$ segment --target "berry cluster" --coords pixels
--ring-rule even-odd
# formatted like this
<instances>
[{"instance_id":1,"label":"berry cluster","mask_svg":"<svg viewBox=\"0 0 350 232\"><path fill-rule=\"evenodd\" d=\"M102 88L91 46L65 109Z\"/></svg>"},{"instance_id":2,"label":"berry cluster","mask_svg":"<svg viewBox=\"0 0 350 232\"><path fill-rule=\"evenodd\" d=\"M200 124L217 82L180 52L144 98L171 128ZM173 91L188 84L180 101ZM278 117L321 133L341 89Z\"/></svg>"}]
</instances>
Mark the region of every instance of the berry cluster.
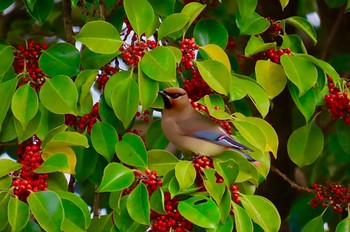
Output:
<instances>
[{"instance_id":1,"label":"berry cluster","mask_svg":"<svg viewBox=\"0 0 350 232\"><path fill-rule=\"evenodd\" d=\"M229 50L233 50L237 45L237 44L233 37L232 36L228 36L228 42L226 46L226 49Z\"/></svg>"},{"instance_id":2,"label":"berry cluster","mask_svg":"<svg viewBox=\"0 0 350 232\"><path fill-rule=\"evenodd\" d=\"M233 184L230 188L231 192L231 197L232 195L233 200L236 204L240 204L241 202L241 200L239 198L239 189L237 184Z\"/></svg>"},{"instance_id":3,"label":"berry cluster","mask_svg":"<svg viewBox=\"0 0 350 232\"><path fill-rule=\"evenodd\" d=\"M320 184L315 183L311 186L316 192L316 197L312 198L310 202L310 205L315 208L319 206L319 202L323 208L324 207L330 206L333 210L334 212L341 213L345 210L347 210L347 207L350 202L350 192L348 188L343 185L339 183L332 182L328 182L326 187Z\"/></svg>"},{"instance_id":4,"label":"berry cluster","mask_svg":"<svg viewBox=\"0 0 350 232\"><path fill-rule=\"evenodd\" d=\"M47 183L44 181L48 178L48 174L38 174L33 171L40 167L43 162L41 155L42 148L41 147L41 142L35 135L33 138L21 144L18 149L18 162L23 165L20 171L13 172L13 180L12 184L14 187L14 195L18 196L19 199L25 202L30 193L40 191L40 190L45 191L47 190Z\"/></svg>"},{"instance_id":5,"label":"berry cluster","mask_svg":"<svg viewBox=\"0 0 350 232\"><path fill-rule=\"evenodd\" d=\"M267 30L266 32L274 39L275 38L283 33L283 29L281 25L275 20L270 18L271 17L267 17L266 20L268 20L270 22L270 26Z\"/></svg>"},{"instance_id":6,"label":"berry cluster","mask_svg":"<svg viewBox=\"0 0 350 232\"><path fill-rule=\"evenodd\" d=\"M120 49L121 52L122 50L122 58L126 65L131 66L137 66L139 62L142 58L147 50L150 49L154 49L157 45L156 41L150 40L145 41L147 42L141 41L135 42L134 44L130 45L124 44Z\"/></svg>"},{"instance_id":7,"label":"berry cluster","mask_svg":"<svg viewBox=\"0 0 350 232\"><path fill-rule=\"evenodd\" d=\"M210 117L209 111L208 108L205 106L193 101L190 99L191 104L193 108L197 111L202 111L206 113L211 119L212 120L219 125L225 130L227 131L227 133L231 135L232 133L231 126L229 122L224 120L217 119L211 116ZM215 106L214 109L217 110L220 108L217 106Z\"/></svg>"},{"instance_id":8,"label":"berry cluster","mask_svg":"<svg viewBox=\"0 0 350 232\"><path fill-rule=\"evenodd\" d=\"M145 173L140 172L142 171L136 170L134 171L135 179L134 184L132 185L128 188L123 190L123 195L127 195L131 193L136 186L141 182L145 184L147 187L147 188L149 195L153 195L152 194L156 189L159 185L160 188L162 185L162 181L159 176L158 177L156 171L152 171L146 168Z\"/></svg>"},{"instance_id":9,"label":"berry cluster","mask_svg":"<svg viewBox=\"0 0 350 232\"><path fill-rule=\"evenodd\" d=\"M99 115L99 110L98 105L99 107L99 102L95 103L90 113L86 114L83 116L77 116L70 114L66 114L65 117L65 124L72 127L76 130L81 132L87 129L87 133L90 134L93 126L96 122L97 120L101 120L100 116Z\"/></svg>"},{"instance_id":10,"label":"berry cluster","mask_svg":"<svg viewBox=\"0 0 350 232\"><path fill-rule=\"evenodd\" d=\"M112 75L119 71L119 68L117 68L110 65L112 64L107 64L101 68L99 73L98 74L96 79L97 87L99 90L103 91L104 88L107 82Z\"/></svg>"},{"instance_id":11,"label":"berry cluster","mask_svg":"<svg viewBox=\"0 0 350 232\"><path fill-rule=\"evenodd\" d=\"M275 48L271 48L267 50L254 55L253 58L256 60L265 60L269 59L273 62L279 64L280 64L280 57L284 54L291 55L291 50L290 48L275 50Z\"/></svg>"},{"instance_id":12,"label":"berry cluster","mask_svg":"<svg viewBox=\"0 0 350 232\"><path fill-rule=\"evenodd\" d=\"M150 111L148 110L146 110L142 112L136 112L136 116L135 114L136 118L137 118L141 120L146 123L149 122L150 118Z\"/></svg>"},{"instance_id":13,"label":"berry cluster","mask_svg":"<svg viewBox=\"0 0 350 232\"><path fill-rule=\"evenodd\" d=\"M329 94L326 95L324 99L326 103L326 106L329 110L332 119L342 118L346 124L350 125L350 101L348 96L348 92L344 91L343 93L340 89L340 88L336 87L331 77L327 77L328 81L328 84ZM350 87L350 83L345 83L344 86L346 88Z\"/></svg>"},{"instance_id":14,"label":"berry cluster","mask_svg":"<svg viewBox=\"0 0 350 232\"><path fill-rule=\"evenodd\" d=\"M189 38L191 39L185 39L179 42L181 46L180 49L182 53L181 67L180 65L179 70L182 71L183 71L183 67L188 70L189 70L192 68L194 68L192 60L193 61L196 57L196 52L199 48L199 47L196 43L194 38Z\"/></svg>"},{"instance_id":15,"label":"berry cluster","mask_svg":"<svg viewBox=\"0 0 350 232\"><path fill-rule=\"evenodd\" d=\"M29 82L34 89L38 91L45 82L48 77L39 67L38 62L43 50L45 50L49 47L45 43L41 45L37 43L33 40L30 40L25 48L23 45L18 45L16 50L14 53L14 60L13 65L15 73L18 74L23 73L22 77L18 86L20 86Z\"/></svg>"},{"instance_id":16,"label":"berry cluster","mask_svg":"<svg viewBox=\"0 0 350 232\"><path fill-rule=\"evenodd\" d=\"M160 214L156 212L152 211L150 216L152 223L152 227L147 231L154 232L165 232L169 231L180 232L191 231L193 227L193 224L189 221L187 220L179 213L178 208L178 203L179 199L175 196L172 200L169 192L165 192L164 196L166 215Z\"/></svg>"},{"instance_id":17,"label":"berry cluster","mask_svg":"<svg viewBox=\"0 0 350 232\"><path fill-rule=\"evenodd\" d=\"M209 157L201 156L197 156L199 157L195 157L192 161L192 164L194 167L196 171L196 183L198 187L204 188L203 180L202 175L204 174L203 169L213 169L214 167L214 165L212 159ZM223 177L221 176L216 172L215 174L216 178L216 183L223 183Z\"/></svg>"},{"instance_id":18,"label":"berry cluster","mask_svg":"<svg viewBox=\"0 0 350 232\"><path fill-rule=\"evenodd\" d=\"M189 98L194 101L197 101L206 95L215 93L203 79L198 71L198 69L196 68L192 70L192 78L190 79L185 79L184 82L184 89L187 93Z\"/></svg>"}]
</instances>

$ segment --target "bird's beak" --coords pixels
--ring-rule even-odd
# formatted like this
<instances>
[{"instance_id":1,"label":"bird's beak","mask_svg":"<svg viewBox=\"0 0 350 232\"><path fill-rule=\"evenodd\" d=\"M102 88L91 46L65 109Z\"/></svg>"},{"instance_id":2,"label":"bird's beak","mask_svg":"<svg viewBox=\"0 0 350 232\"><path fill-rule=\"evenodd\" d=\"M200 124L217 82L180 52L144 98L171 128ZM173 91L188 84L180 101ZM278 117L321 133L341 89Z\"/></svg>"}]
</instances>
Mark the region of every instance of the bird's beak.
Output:
<instances>
[{"instance_id":1,"label":"bird's beak","mask_svg":"<svg viewBox=\"0 0 350 232\"><path fill-rule=\"evenodd\" d=\"M158 91L158 94L162 96L163 97L167 97L167 94L163 91Z\"/></svg>"},{"instance_id":2,"label":"bird's beak","mask_svg":"<svg viewBox=\"0 0 350 232\"><path fill-rule=\"evenodd\" d=\"M172 105L169 98L168 94L164 91L158 91L158 94L163 98L164 106L166 109L170 109L172 106Z\"/></svg>"}]
</instances>

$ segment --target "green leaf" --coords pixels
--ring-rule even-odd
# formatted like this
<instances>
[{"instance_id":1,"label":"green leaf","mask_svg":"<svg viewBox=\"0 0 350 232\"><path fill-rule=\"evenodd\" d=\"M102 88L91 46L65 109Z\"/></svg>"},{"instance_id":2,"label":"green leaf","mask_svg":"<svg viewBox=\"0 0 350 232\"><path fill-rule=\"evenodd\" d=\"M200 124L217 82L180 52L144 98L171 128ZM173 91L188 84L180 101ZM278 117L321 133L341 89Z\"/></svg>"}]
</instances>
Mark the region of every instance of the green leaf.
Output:
<instances>
[{"instance_id":1,"label":"green leaf","mask_svg":"<svg viewBox=\"0 0 350 232\"><path fill-rule=\"evenodd\" d=\"M175 13L166 17L162 22L159 27L158 32L158 39L162 39L165 36L179 31L183 29L189 21L190 19L190 17L185 14L179 13Z\"/></svg>"},{"instance_id":2,"label":"green leaf","mask_svg":"<svg viewBox=\"0 0 350 232\"><path fill-rule=\"evenodd\" d=\"M204 9L205 9L206 5L198 2L190 2L186 4L180 12L190 17L190 20L185 30L187 31L187 30L190 26L197 18Z\"/></svg>"},{"instance_id":3,"label":"green leaf","mask_svg":"<svg viewBox=\"0 0 350 232\"><path fill-rule=\"evenodd\" d=\"M350 217L349 215L339 223L336 228L336 232L339 232L350 231Z\"/></svg>"},{"instance_id":4,"label":"green leaf","mask_svg":"<svg viewBox=\"0 0 350 232\"><path fill-rule=\"evenodd\" d=\"M204 196L195 196L182 201L180 201L178 205L178 209L181 215L188 220L201 227L208 228L216 229L218 225L220 218L220 211L216 204L211 199Z\"/></svg>"},{"instance_id":5,"label":"green leaf","mask_svg":"<svg viewBox=\"0 0 350 232\"><path fill-rule=\"evenodd\" d=\"M159 119L154 121L153 121L147 130L145 137L146 145L149 150L154 149L164 149L168 146L169 142L165 136L163 131L161 127L161 120ZM156 135L158 136L153 136Z\"/></svg>"},{"instance_id":6,"label":"green leaf","mask_svg":"<svg viewBox=\"0 0 350 232\"><path fill-rule=\"evenodd\" d=\"M277 154L278 146L279 142L277 134L273 128L269 123L262 119L254 117L245 117L239 114L235 114L236 118L233 122L235 126L242 136L249 142L264 152L272 152L272 153L276 159ZM260 136L255 136L258 134Z\"/></svg>"},{"instance_id":7,"label":"green leaf","mask_svg":"<svg viewBox=\"0 0 350 232\"><path fill-rule=\"evenodd\" d=\"M350 128L345 124L343 120L337 120L336 123L336 131L339 143L341 147L345 153L350 154L350 145L348 142L350 138Z\"/></svg>"},{"instance_id":8,"label":"green leaf","mask_svg":"<svg viewBox=\"0 0 350 232\"><path fill-rule=\"evenodd\" d=\"M16 132L18 136L18 142L19 144L31 137L34 134L38 127L40 122L40 118L41 116L40 112L37 112L37 113L33 119L28 123L27 127L23 129L22 125L21 124L18 120L14 119L14 124Z\"/></svg>"},{"instance_id":9,"label":"green leaf","mask_svg":"<svg viewBox=\"0 0 350 232\"><path fill-rule=\"evenodd\" d=\"M17 78L14 78L10 80L2 83L0 83L0 94L2 97L2 98L0 106L0 130L1 132L3 122L6 116L11 103L12 98L17 86L18 80Z\"/></svg>"},{"instance_id":10,"label":"green leaf","mask_svg":"<svg viewBox=\"0 0 350 232\"><path fill-rule=\"evenodd\" d=\"M70 168L69 169L68 156L65 154L61 153L57 153L57 154L50 155L41 165L41 166L33 171L36 173L50 173L59 171L62 172L69 172Z\"/></svg>"},{"instance_id":11,"label":"green leaf","mask_svg":"<svg viewBox=\"0 0 350 232\"><path fill-rule=\"evenodd\" d=\"M153 51L146 52L140 63L143 72L150 78L156 81L167 82L172 82L176 81L176 65L175 58L171 50L164 46L159 46L152 50Z\"/></svg>"},{"instance_id":12,"label":"green leaf","mask_svg":"<svg viewBox=\"0 0 350 232\"><path fill-rule=\"evenodd\" d=\"M175 175L178 182L180 186L180 190L183 189L190 187L194 182L196 177L196 171L194 167L193 166L192 162L188 161L181 161L177 163L175 167Z\"/></svg>"},{"instance_id":13,"label":"green leaf","mask_svg":"<svg viewBox=\"0 0 350 232\"><path fill-rule=\"evenodd\" d=\"M166 1L160 0L149 0L149 1L153 8L155 12L156 13L161 16L167 16L173 13L174 12L175 0L170 0Z\"/></svg>"},{"instance_id":14,"label":"green leaf","mask_svg":"<svg viewBox=\"0 0 350 232\"><path fill-rule=\"evenodd\" d=\"M109 164L108 164L104 170L103 176L102 179L100 186L97 190L99 192L107 192L118 191L128 187L132 184L135 178L133 171L123 165L118 163L113 162Z\"/></svg>"},{"instance_id":15,"label":"green leaf","mask_svg":"<svg viewBox=\"0 0 350 232\"><path fill-rule=\"evenodd\" d=\"M259 34L263 32L270 27L270 22L255 12L249 16L245 18L239 15L237 15L237 17L236 21L241 35L254 35Z\"/></svg>"},{"instance_id":16,"label":"green leaf","mask_svg":"<svg viewBox=\"0 0 350 232\"><path fill-rule=\"evenodd\" d=\"M11 176L7 175L6 175L2 177L0 177L0 191L9 189L12 185L13 179Z\"/></svg>"},{"instance_id":17,"label":"green leaf","mask_svg":"<svg viewBox=\"0 0 350 232\"><path fill-rule=\"evenodd\" d=\"M220 221L223 223L228 220L233 218L230 216L231 206L231 192L227 187L224 193L221 201L219 207L221 213L221 217Z\"/></svg>"},{"instance_id":18,"label":"green leaf","mask_svg":"<svg viewBox=\"0 0 350 232\"><path fill-rule=\"evenodd\" d=\"M74 176L78 181L78 182L82 182L90 176L93 172L95 167L95 163L97 162L99 155L95 150L92 145L90 140L89 143L89 148L77 147L73 147L77 161L75 167L75 172L76 172Z\"/></svg>"},{"instance_id":19,"label":"green leaf","mask_svg":"<svg viewBox=\"0 0 350 232\"><path fill-rule=\"evenodd\" d=\"M0 193L0 230L3 231L6 227L8 224L8 204L10 199L10 195L6 192L2 191Z\"/></svg>"},{"instance_id":20,"label":"green leaf","mask_svg":"<svg viewBox=\"0 0 350 232\"><path fill-rule=\"evenodd\" d=\"M78 41L82 43L89 48L92 52L99 53L107 55L114 54L118 52L120 47L124 42L120 39L118 30L111 24L107 22L103 21L92 21L87 23L83 26L81 30L74 38Z\"/></svg>"},{"instance_id":21,"label":"green leaf","mask_svg":"<svg viewBox=\"0 0 350 232\"><path fill-rule=\"evenodd\" d=\"M12 49L10 46L7 46L0 44L0 57L2 57L2 61L0 64L0 76L6 75L5 74L12 65L13 61L14 61L14 57ZM0 12L1 10L1 4L3 3L0 3Z\"/></svg>"},{"instance_id":22,"label":"green leaf","mask_svg":"<svg viewBox=\"0 0 350 232\"><path fill-rule=\"evenodd\" d=\"M242 203L247 213L252 219L255 223L256 223L265 231L278 231L280 227L281 223L281 219L279 214L277 210L273 204L268 200L265 198L261 196L253 195L245 195L241 194L240 197Z\"/></svg>"},{"instance_id":23,"label":"green leaf","mask_svg":"<svg viewBox=\"0 0 350 232\"><path fill-rule=\"evenodd\" d=\"M142 109L148 109L153 104L157 97L158 96L159 86L158 82L155 81L147 77L142 71L141 67L139 67L138 72L139 70L138 76L138 80L140 96L140 100L142 107Z\"/></svg>"},{"instance_id":24,"label":"green leaf","mask_svg":"<svg viewBox=\"0 0 350 232\"><path fill-rule=\"evenodd\" d=\"M93 232L97 231L102 232L111 232L111 228L113 227L113 223L112 219L111 214L107 214L109 215L105 215L98 217L96 217L91 220L91 224L87 231L89 232Z\"/></svg>"},{"instance_id":25,"label":"green leaf","mask_svg":"<svg viewBox=\"0 0 350 232\"><path fill-rule=\"evenodd\" d=\"M54 4L54 0L35 0L35 3L32 5L25 1L24 2L28 11L32 18L33 18L38 21L40 25L47 19L51 12L53 8Z\"/></svg>"},{"instance_id":26,"label":"green leaf","mask_svg":"<svg viewBox=\"0 0 350 232\"><path fill-rule=\"evenodd\" d=\"M215 160L214 164L215 170L222 176L227 187L228 188L229 188L234 184L237 177L239 173L239 167L238 163L231 159L228 160L219 162L216 162Z\"/></svg>"},{"instance_id":27,"label":"green leaf","mask_svg":"<svg viewBox=\"0 0 350 232\"><path fill-rule=\"evenodd\" d=\"M310 88L316 84L318 75L317 70L311 61L308 60L302 57L294 56L282 55L281 58L281 63L289 80L290 80L298 87L299 91L299 97L300 97L306 93Z\"/></svg>"},{"instance_id":28,"label":"green leaf","mask_svg":"<svg viewBox=\"0 0 350 232\"><path fill-rule=\"evenodd\" d=\"M64 115L55 114L50 112L41 104L39 105L40 117L40 122L38 127L36 131L35 132L36 135L43 141L52 129L56 128L62 125L64 125L64 119L65 121Z\"/></svg>"},{"instance_id":29,"label":"green leaf","mask_svg":"<svg viewBox=\"0 0 350 232\"><path fill-rule=\"evenodd\" d=\"M289 1L290 0L279 0L282 8L282 11L284 11L285 7L288 5Z\"/></svg>"},{"instance_id":30,"label":"green leaf","mask_svg":"<svg viewBox=\"0 0 350 232\"><path fill-rule=\"evenodd\" d=\"M230 61L227 54L226 53L222 48L215 44L209 44L202 47L200 47L200 54L203 50L211 59L216 60L224 64L231 73L231 66Z\"/></svg>"},{"instance_id":31,"label":"green leaf","mask_svg":"<svg viewBox=\"0 0 350 232\"><path fill-rule=\"evenodd\" d=\"M157 188L152 194L150 198L150 205L151 209L160 214L166 214L166 212L164 208L164 197L163 190L159 187L157 187Z\"/></svg>"},{"instance_id":32,"label":"green leaf","mask_svg":"<svg viewBox=\"0 0 350 232\"><path fill-rule=\"evenodd\" d=\"M72 80L67 76L60 75L46 80L45 84L42 87L39 94L40 99L42 104L50 111L57 114L75 114L77 110L78 93L74 84Z\"/></svg>"},{"instance_id":33,"label":"green leaf","mask_svg":"<svg viewBox=\"0 0 350 232\"><path fill-rule=\"evenodd\" d=\"M154 15L153 9L150 3L146 0L124 0L124 6L127 17L131 24L133 29L139 37L151 26L153 21Z\"/></svg>"},{"instance_id":34,"label":"green leaf","mask_svg":"<svg viewBox=\"0 0 350 232\"><path fill-rule=\"evenodd\" d=\"M0 177L4 176L8 174L21 168L22 166L22 164L21 164L9 159L7 159L3 158L5 159L0 159Z\"/></svg>"},{"instance_id":35,"label":"green leaf","mask_svg":"<svg viewBox=\"0 0 350 232\"><path fill-rule=\"evenodd\" d=\"M291 160L300 167L302 167L311 164L316 160L323 150L324 140L323 134L321 129L317 125L313 119L311 122L295 130L288 139L287 148L288 153Z\"/></svg>"},{"instance_id":36,"label":"green leaf","mask_svg":"<svg viewBox=\"0 0 350 232\"><path fill-rule=\"evenodd\" d=\"M209 194L215 201L217 205L220 205L222 197L223 197L225 190L225 185L222 183L217 183L216 180L216 171L213 169L203 169L205 176L204 180L203 181L205 188Z\"/></svg>"},{"instance_id":37,"label":"green leaf","mask_svg":"<svg viewBox=\"0 0 350 232\"><path fill-rule=\"evenodd\" d=\"M74 76L78 74L80 70L80 54L76 47L70 44L66 43L57 43L50 47L46 50L43 50L43 52L39 59L39 67L49 76L53 77L59 75L65 75L70 77Z\"/></svg>"},{"instance_id":38,"label":"green leaf","mask_svg":"<svg viewBox=\"0 0 350 232\"><path fill-rule=\"evenodd\" d=\"M91 138L92 144L96 151L100 154L109 162L111 161L114 155L115 151L115 147L118 141L118 135L114 127L108 124L103 122L97 121L94 125L91 132Z\"/></svg>"},{"instance_id":39,"label":"green leaf","mask_svg":"<svg viewBox=\"0 0 350 232\"><path fill-rule=\"evenodd\" d=\"M207 95L204 97L204 101L205 105L208 109L210 116L214 117L218 119L225 120L231 119L231 115L226 112L225 111L225 104L221 96L216 94L210 94L212 95Z\"/></svg>"},{"instance_id":40,"label":"green leaf","mask_svg":"<svg viewBox=\"0 0 350 232\"><path fill-rule=\"evenodd\" d=\"M203 19L196 23L193 33L195 40L198 45L202 46L210 44L215 44L222 48L224 50L226 46L228 41L228 33L224 25L221 24L221 23L214 19Z\"/></svg>"},{"instance_id":41,"label":"green leaf","mask_svg":"<svg viewBox=\"0 0 350 232\"><path fill-rule=\"evenodd\" d=\"M132 75L131 71L120 71L111 76L106 84L104 90L104 94L103 92L107 105L108 103L108 106L112 107L111 99L112 93L117 83L121 81L129 78L133 76Z\"/></svg>"},{"instance_id":42,"label":"green leaf","mask_svg":"<svg viewBox=\"0 0 350 232\"><path fill-rule=\"evenodd\" d=\"M298 108L305 118L306 122L308 122L314 113L315 112L316 104L316 97L315 90L313 89L309 89L303 96L299 97L299 93L298 89L294 84L290 83L288 83L288 87L293 100Z\"/></svg>"},{"instance_id":43,"label":"green leaf","mask_svg":"<svg viewBox=\"0 0 350 232\"><path fill-rule=\"evenodd\" d=\"M11 197L8 204L8 215L9 223L12 227L12 231L20 231L25 227L29 220L29 214L30 214L28 205L17 198L15 197Z\"/></svg>"},{"instance_id":44,"label":"green leaf","mask_svg":"<svg viewBox=\"0 0 350 232\"><path fill-rule=\"evenodd\" d=\"M77 77L75 81L75 85L78 92L78 96L79 110L80 115L89 114L93 105L93 100L92 95L90 91L93 84L96 80L96 77L98 73L98 69L95 69L91 70L85 70L80 73Z\"/></svg>"},{"instance_id":45,"label":"green leaf","mask_svg":"<svg viewBox=\"0 0 350 232\"><path fill-rule=\"evenodd\" d=\"M0 131L0 142L8 142L14 139L18 136L16 131L14 123L15 119L11 111L8 111L8 112L3 123L3 126Z\"/></svg>"},{"instance_id":46,"label":"green leaf","mask_svg":"<svg viewBox=\"0 0 350 232\"><path fill-rule=\"evenodd\" d=\"M71 231L86 230L89 226L91 222L91 219L89 209L87 205L82 198L73 193L64 191L58 191L57 193L58 195L61 199L63 205L65 217L62 226L62 230L67 231Z\"/></svg>"},{"instance_id":47,"label":"green leaf","mask_svg":"<svg viewBox=\"0 0 350 232\"><path fill-rule=\"evenodd\" d=\"M134 117L137 111L139 103L139 90L138 85L132 77L128 78L118 82L112 92L111 96L111 100L112 106L116 116L122 121L124 128L127 128Z\"/></svg>"},{"instance_id":48,"label":"green leaf","mask_svg":"<svg viewBox=\"0 0 350 232\"><path fill-rule=\"evenodd\" d=\"M285 18L285 22L295 27L299 30L303 32L308 36L310 37L310 38L313 42L315 45L317 42L317 36L316 32L314 28L311 24L310 22L303 18L298 16L293 16L286 19Z\"/></svg>"},{"instance_id":49,"label":"green leaf","mask_svg":"<svg viewBox=\"0 0 350 232\"><path fill-rule=\"evenodd\" d=\"M0 11L2 11L8 8L14 1L15 0L4 0L0 2Z\"/></svg>"},{"instance_id":50,"label":"green leaf","mask_svg":"<svg viewBox=\"0 0 350 232\"><path fill-rule=\"evenodd\" d=\"M245 48L245 55L247 56L251 56L260 52L262 52L267 50L271 48L275 48L276 46L276 42L269 43L265 43L263 39L259 36L252 35L249 40L246 47Z\"/></svg>"},{"instance_id":51,"label":"green leaf","mask_svg":"<svg viewBox=\"0 0 350 232\"><path fill-rule=\"evenodd\" d=\"M32 192L27 199L30 209L34 216L37 221L44 230L49 231L56 232L54 231L61 232L61 226L63 222L64 214L62 203L60 199L56 193L51 191L43 191L41 192Z\"/></svg>"},{"instance_id":52,"label":"green leaf","mask_svg":"<svg viewBox=\"0 0 350 232\"><path fill-rule=\"evenodd\" d=\"M150 225L150 209L149 196L147 188L143 183L139 183L135 189L131 192L127 200L127 210L131 218L135 221L141 224L148 225Z\"/></svg>"},{"instance_id":53,"label":"green leaf","mask_svg":"<svg viewBox=\"0 0 350 232\"><path fill-rule=\"evenodd\" d=\"M115 147L115 150L119 159L123 162L129 165L137 167L141 167L146 168L148 159L146 150L145 146L141 137L132 133L127 133L122 136L122 141L118 142Z\"/></svg>"},{"instance_id":54,"label":"green leaf","mask_svg":"<svg viewBox=\"0 0 350 232\"><path fill-rule=\"evenodd\" d=\"M231 77L230 72L229 72L224 64L218 61L214 60L208 60L204 61L197 61L196 64L202 77L208 84L212 89L219 93L226 95L228 95L231 83Z\"/></svg>"},{"instance_id":55,"label":"green leaf","mask_svg":"<svg viewBox=\"0 0 350 232\"><path fill-rule=\"evenodd\" d=\"M235 227L237 231L238 232L253 232L254 230L252 222L249 216L245 210L240 206L237 204L233 203L232 205L234 213L235 223Z\"/></svg>"},{"instance_id":56,"label":"green leaf","mask_svg":"<svg viewBox=\"0 0 350 232\"><path fill-rule=\"evenodd\" d=\"M320 232L324 231L324 222L322 218L322 215L318 216L309 221L302 229L301 232Z\"/></svg>"},{"instance_id":57,"label":"green leaf","mask_svg":"<svg viewBox=\"0 0 350 232\"><path fill-rule=\"evenodd\" d=\"M114 53L110 54L106 54L96 53L92 51L86 47L82 52L82 55L81 64L84 69L98 69L110 62L112 60L122 52L118 50Z\"/></svg>"},{"instance_id":58,"label":"green leaf","mask_svg":"<svg viewBox=\"0 0 350 232\"><path fill-rule=\"evenodd\" d=\"M256 78L258 83L261 85L266 92L270 99L272 99L281 93L285 87L287 83L287 78L283 69L282 66L275 63L269 60L258 60L255 67Z\"/></svg>"},{"instance_id":59,"label":"green leaf","mask_svg":"<svg viewBox=\"0 0 350 232\"><path fill-rule=\"evenodd\" d=\"M162 176L166 174L169 171L175 168L175 167L179 161L176 156L175 156L171 153L165 150L161 150L153 149L155 150L150 150L147 152L148 158L148 168L157 172L158 175Z\"/></svg>"},{"instance_id":60,"label":"green leaf","mask_svg":"<svg viewBox=\"0 0 350 232\"><path fill-rule=\"evenodd\" d=\"M62 131L64 132L60 132L54 135L49 142L50 145L55 145L82 146L86 148L89 147L88 141L86 137L86 136L74 131Z\"/></svg>"},{"instance_id":61,"label":"green leaf","mask_svg":"<svg viewBox=\"0 0 350 232\"><path fill-rule=\"evenodd\" d=\"M246 18L252 15L254 12L256 8L258 1L256 0L248 0L244 1L237 1L239 9L239 11L240 15L244 18Z\"/></svg>"}]
</instances>

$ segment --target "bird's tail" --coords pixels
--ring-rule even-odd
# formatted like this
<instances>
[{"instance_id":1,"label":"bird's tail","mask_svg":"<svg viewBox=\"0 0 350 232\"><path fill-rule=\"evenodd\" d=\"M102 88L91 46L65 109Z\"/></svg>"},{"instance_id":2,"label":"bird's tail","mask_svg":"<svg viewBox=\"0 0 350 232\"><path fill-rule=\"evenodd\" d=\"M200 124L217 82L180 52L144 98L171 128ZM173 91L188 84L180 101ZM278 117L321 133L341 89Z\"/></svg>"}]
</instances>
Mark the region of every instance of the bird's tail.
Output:
<instances>
[{"instance_id":1,"label":"bird's tail","mask_svg":"<svg viewBox=\"0 0 350 232\"><path fill-rule=\"evenodd\" d=\"M243 151L241 150L234 150L236 151L243 156L250 162L257 166L261 165L261 164L260 162L256 160L252 157Z\"/></svg>"}]
</instances>

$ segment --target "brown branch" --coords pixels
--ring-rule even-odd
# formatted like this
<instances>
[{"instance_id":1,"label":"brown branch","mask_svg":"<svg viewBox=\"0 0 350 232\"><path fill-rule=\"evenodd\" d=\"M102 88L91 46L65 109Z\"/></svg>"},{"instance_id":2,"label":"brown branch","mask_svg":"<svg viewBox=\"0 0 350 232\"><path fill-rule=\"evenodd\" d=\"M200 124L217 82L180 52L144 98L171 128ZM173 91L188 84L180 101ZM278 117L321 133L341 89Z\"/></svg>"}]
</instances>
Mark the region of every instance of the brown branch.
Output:
<instances>
[{"instance_id":1,"label":"brown branch","mask_svg":"<svg viewBox=\"0 0 350 232\"><path fill-rule=\"evenodd\" d=\"M277 174L278 175L287 182L291 185L291 187L300 191L304 191L310 193L314 193L316 192L312 189L307 187L304 187L299 185L288 177L287 175L283 173L278 169L272 165L271 166L271 171Z\"/></svg>"},{"instance_id":2,"label":"brown branch","mask_svg":"<svg viewBox=\"0 0 350 232\"><path fill-rule=\"evenodd\" d=\"M0 143L0 147L5 147L16 146L19 144L15 143Z\"/></svg>"},{"instance_id":3,"label":"brown branch","mask_svg":"<svg viewBox=\"0 0 350 232\"><path fill-rule=\"evenodd\" d=\"M99 217L99 210L100 198L100 194L97 192L96 191L97 187L95 190L94 196L93 211L93 216L94 218Z\"/></svg>"},{"instance_id":4,"label":"brown branch","mask_svg":"<svg viewBox=\"0 0 350 232\"><path fill-rule=\"evenodd\" d=\"M336 35L339 28L342 20L345 14L344 11L344 7L340 7L342 8L339 8L339 12L336 20L334 24L332 24L332 28L330 33L328 37L327 38L326 44L323 50L323 52L321 56L321 59L324 60L327 58L329 50L330 50L333 40L335 36Z\"/></svg>"},{"instance_id":5,"label":"brown branch","mask_svg":"<svg viewBox=\"0 0 350 232\"><path fill-rule=\"evenodd\" d=\"M99 3L100 8L99 13L99 17L104 20L106 17L106 5L104 0L100 0L98 1Z\"/></svg>"},{"instance_id":6,"label":"brown branch","mask_svg":"<svg viewBox=\"0 0 350 232\"><path fill-rule=\"evenodd\" d=\"M86 7L85 9L85 5L84 0L79 0L77 3L77 5L85 16L88 18L91 18L92 17L90 13Z\"/></svg>"},{"instance_id":7,"label":"brown branch","mask_svg":"<svg viewBox=\"0 0 350 232\"><path fill-rule=\"evenodd\" d=\"M71 1L69 0L62 0L63 15L64 27L66 34L67 42L71 44L73 44L75 43L75 39L73 37L73 33L72 14L72 10Z\"/></svg>"}]
</instances>

